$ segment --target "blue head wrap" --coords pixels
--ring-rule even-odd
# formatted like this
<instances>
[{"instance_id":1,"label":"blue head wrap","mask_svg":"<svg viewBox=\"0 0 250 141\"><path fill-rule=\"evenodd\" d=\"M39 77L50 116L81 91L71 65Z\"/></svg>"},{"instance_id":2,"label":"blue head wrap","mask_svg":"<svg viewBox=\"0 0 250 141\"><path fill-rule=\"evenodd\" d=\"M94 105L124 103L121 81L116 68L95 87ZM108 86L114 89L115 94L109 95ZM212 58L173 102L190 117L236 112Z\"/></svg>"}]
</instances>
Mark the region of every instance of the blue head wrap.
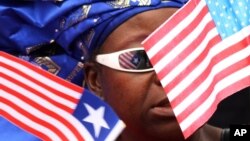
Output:
<instances>
[{"instance_id":1,"label":"blue head wrap","mask_svg":"<svg viewBox=\"0 0 250 141\"><path fill-rule=\"evenodd\" d=\"M181 7L188 0L115 0L67 0L69 1L56 2L28 1L24 2L4 1L0 2L0 50L13 53L19 54L22 58L39 65L45 69L50 71L79 85L83 80L82 67L83 65L78 63L88 54L92 52L94 48L100 46L109 34L118 26L126 20L135 15L141 12L164 7ZM58 48L54 47L54 43L61 47L58 54ZM46 54L46 58L42 57L38 58L42 54Z\"/></svg>"}]
</instances>

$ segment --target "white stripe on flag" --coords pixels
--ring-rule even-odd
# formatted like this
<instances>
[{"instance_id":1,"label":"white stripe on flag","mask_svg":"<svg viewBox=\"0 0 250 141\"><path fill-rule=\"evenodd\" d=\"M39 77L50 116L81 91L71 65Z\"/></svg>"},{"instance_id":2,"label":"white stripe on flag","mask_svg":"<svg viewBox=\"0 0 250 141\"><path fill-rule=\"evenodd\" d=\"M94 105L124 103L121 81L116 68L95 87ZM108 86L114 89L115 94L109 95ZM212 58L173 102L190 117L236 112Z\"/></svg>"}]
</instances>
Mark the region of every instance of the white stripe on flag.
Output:
<instances>
[{"instance_id":1,"label":"white stripe on flag","mask_svg":"<svg viewBox=\"0 0 250 141\"><path fill-rule=\"evenodd\" d=\"M218 34L216 34L217 32L215 28L213 29L207 33L207 35L204 40L202 40L201 44L189 55L178 64L172 69L171 70L161 81L163 86L164 87L169 84L172 80L178 76L182 71L186 69L188 65L192 63L202 52L206 49L207 45L208 42ZM177 93L170 94L170 91L168 94L169 100L171 100L175 98L174 94L176 94Z\"/></svg>"},{"instance_id":2,"label":"white stripe on flag","mask_svg":"<svg viewBox=\"0 0 250 141\"><path fill-rule=\"evenodd\" d=\"M76 107L77 103L74 103L62 97L56 95L48 90L47 90L44 88L29 80L14 72L9 70L2 67L0 67L1 72L2 72L7 75L14 78L22 83L27 85L38 91L57 102L61 103L66 106L73 110Z\"/></svg>"},{"instance_id":3,"label":"white stripe on flag","mask_svg":"<svg viewBox=\"0 0 250 141\"><path fill-rule=\"evenodd\" d=\"M186 117L184 121L180 123L180 126L183 131L184 131L189 127L191 126L193 122L197 121L205 112L209 110L209 109L215 101L217 94L225 88L233 84L239 80L240 80L243 78L248 77L250 76L249 71L250 73L250 66L248 66L230 75L217 83L214 90L206 101L201 104L196 110L187 117Z\"/></svg>"},{"instance_id":4,"label":"white stripe on flag","mask_svg":"<svg viewBox=\"0 0 250 141\"><path fill-rule=\"evenodd\" d=\"M174 111L176 115L177 116L185 110L186 110L188 106L189 106L201 96L204 92L211 84L216 75L217 74L231 66L231 65L236 64L236 63L249 57L250 47L249 45L247 48L243 49L236 53L231 55L220 62L213 67L209 75L205 81L204 81L190 94L178 105L174 108ZM248 75L250 75L250 71L246 73L246 77ZM238 78L236 78L234 79L238 80Z\"/></svg>"},{"instance_id":5,"label":"white stripe on flag","mask_svg":"<svg viewBox=\"0 0 250 141\"><path fill-rule=\"evenodd\" d=\"M194 19L198 15L201 10L205 5L205 2L201 1L193 11L184 19L183 20L183 21L177 24L175 28L170 31L170 33L169 33L161 39L159 39L159 41L147 51L148 57L151 58L157 54L160 50L170 42L174 39L173 38L179 35L181 31L180 29L182 29L188 26ZM150 38L150 37L151 36L147 37Z\"/></svg>"},{"instance_id":6,"label":"white stripe on flag","mask_svg":"<svg viewBox=\"0 0 250 141\"><path fill-rule=\"evenodd\" d=\"M39 78L39 81L46 85L63 93L68 94L68 95L77 99L80 99L78 98L82 95L77 92L62 85L61 84L54 81L28 68L19 63L8 59L9 58L5 58L1 56L0 57L1 61L2 59L2 63L4 63L8 65L8 64L12 64L11 65L16 67L17 68L21 71L27 74L31 77L35 79Z\"/></svg>"},{"instance_id":7,"label":"white stripe on flag","mask_svg":"<svg viewBox=\"0 0 250 141\"><path fill-rule=\"evenodd\" d=\"M61 131L62 133L66 135L67 133L67 140L77 140L77 139L74 135L71 130L68 129L65 125L54 118L50 116L47 114L43 113L32 106L31 106L17 97L4 91L2 91L0 95L4 98L7 99L11 99L11 102L18 106L22 105L21 106L20 108L21 108L32 115L42 120L44 120L44 122L48 122L49 124L53 126L57 129ZM10 83L6 80L2 81L0 78L0 81L4 83ZM17 116L21 122L23 119ZM25 114L23 114L23 117L27 118ZM39 129L38 127L34 127L33 129ZM49 133L52 132L51 130ZM37 121L32 121L35 122ZM41 123L40 125L42 125ZM46 133L45 131L44 133Z\"/></svg>"},{"instance_id":8,"label":"white stripe on flag","mask_svg":"<svg viewBox=\"0 0 250 141\"><path fill-rule=\"evenodd\" d=\"M33 101L39 105L45 108L50 111L56 111L58 115L62 116L66 121L70 122L72 119L72 115L69 113L68 113L61 109L56 107L47 101L45 100L33 93L7 80L2 78L0 78L0 81L3 82L3 85L11 89L14 88L15 88L15 92L16 91L21 94L22 94L26 97ZM67 132L64 132L65 135L70 136L71 139L74 140L75 140L74 137L71 137L72 133L71 131ZM32 110L29 109L30 115L32 111ZM60 130L61 130L61 127L56 128ZM1 97L5 97L3 94ZM55 122L53 121L48 121L51 122ZM70 123L73 125L75 124ZM43 124L41 123L40 123L41 125ZM43 133L46 134L46 133L47 132ZM13 100L15 99L10 99ZM43 118L45 118L44 116ZM20 118L19 120L21 120ZM79 122L78 124L80 124Z\"/></svg>"},{"instance_id":9,"label":"white stripe on flag","mask_svg":"<svg viewBox=\"0 0 250 141\"><path fill-rule=\"evenodd\" d=\"M229 37L229 38L224 40L218 44L217 44L213 47L212 48L209 52L205 59L185 78L176 86L168 92L168 97L170 101L171 101L181 93L185 88L189 86L190 82L191 82L195 81L193 80L200 76L201 73L205 71L205 70L209 64L212 58L228 48L235 43L238 42L243 39L247 37L240 34L236 34L233 36ZM250 32L250 25L249 27L244 29L245 30ZM248 52L247 52L248 54L250 53ZM163 86L165 86L164 84Z\"/></svg>"},{"instance_id":10,"label":"white stripe on flag","mask_svg":"<svg viewBox=\"0 0 250 141\"><path fill-rule=\"evenodd\" d=\"M199 25L185 38L180 42L179 42L177 46L167 54L158 62L155 65L155 70L157 73L161 71L165 65L165 64L169 64L175 58L185 49L186 49L187 45L190 45L194 39L198 38L198 37L203 31L205 27L212 19L210 15L208 13L203 19ZM207 41L209 41L213 36L215 32L211 31L213 33L209 33L212 34L211 37L206 40ZM174 37L169 34L169 35L165 37L169 38L173 38ZM197 50L201 50L198 46ZM198 54L196 53L194 52L194 54ZM168 79L167 79L167 80L171 81ZM191 59L190 61L192 61ZM174 71L173 69L172 71ZM171 74L170 76L172 76ZM181 67L181 64L180 65Z\"/></svg>"},{"instance_id":11,"label":"white stripe on flag","mask_svg":"<svg viewBox=\"0 0 250 141\"><path fill-rule=\"evenodd\" d=\"M2 109L6 109L4 111L8 112L8 113L14 117L18 117L20 122L21 121L23 124L27 124L28 125L35 130L39 129L39 131L45 133L49 136L51 140L57 141L61 140L56 134L47 128L43 126L42 125L35 122L34 122L28 118L26 117L25 116L14 109L6 104L5 104L1 102L0 101L0 106ZM0 92L0 94L3 94L4 93L1 89Z\"/></svg>"}]
</instances>

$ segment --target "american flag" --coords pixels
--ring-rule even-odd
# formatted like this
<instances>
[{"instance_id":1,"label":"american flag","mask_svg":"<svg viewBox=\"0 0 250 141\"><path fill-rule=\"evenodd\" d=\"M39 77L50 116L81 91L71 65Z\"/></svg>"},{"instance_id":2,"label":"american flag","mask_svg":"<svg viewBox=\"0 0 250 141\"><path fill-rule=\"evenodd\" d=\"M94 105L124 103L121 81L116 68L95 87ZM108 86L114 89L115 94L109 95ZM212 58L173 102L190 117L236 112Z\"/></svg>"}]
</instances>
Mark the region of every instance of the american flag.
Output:
<instances>
[{"instance_id":1,"label":"american flag","mask_svg":"<svg viewBox=\"0 0 250 141\"><path fill-rule=\"evenodd\" d=\"M57 141L61 140L80 141L93 141L114 140L120 133L124 129L125 125L112 110L111 107L95 96L87 90L73 84L47 72L44 70L25 61L0 51L0 80L1 84L0 95L0 116L2 116L14 124L38 137L43 140L50 140Z\"/></svg>"},{"instance_id":2,"label":"american flag","mask_svg":"<svg viewBox=\"0 0 250 141\"><path fill-rule=\"evenodd\" d=\"M220 101L232 94L250 85L250 8L250 0L191 0L164 23L147 38L142 43L152 63L170 102L179 124L185 138L189 137L193 133L206 122L211 117Z\"/></svg>"}]
</instances>

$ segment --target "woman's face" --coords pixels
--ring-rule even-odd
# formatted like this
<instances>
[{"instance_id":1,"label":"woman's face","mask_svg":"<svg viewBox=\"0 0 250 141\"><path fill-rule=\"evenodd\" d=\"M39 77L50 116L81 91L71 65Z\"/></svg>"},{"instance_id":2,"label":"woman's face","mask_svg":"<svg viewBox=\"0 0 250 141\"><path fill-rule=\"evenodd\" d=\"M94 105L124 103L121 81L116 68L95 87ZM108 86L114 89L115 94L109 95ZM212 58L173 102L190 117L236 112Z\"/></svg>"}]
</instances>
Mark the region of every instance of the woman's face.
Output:
<instances>
[{"instance_id":1,"label":"woman's face","mask_svg":"<svg viewBox=\"0 0 250 141\"><path fill-rule=\"evenodd\" d=\"M98 65L97 77L91 77L97 79L93 82L96 82L98 89L93 89L97 94L102 96L114 109L120 117L125 123L127 127L122 135L125 140L130 140L135 137L139 140L159 140L163 139L173 140L177 140L177 137L182 138L180 130L168 101L165 93L154 71L143 73L131 73L118 71L101 65ZM130 48L141 47L140 43L161 24L173 14L177 10L174 8L165 8L156 10L144 12L133 17L121 25L115 30L110 35L106 40L100 50L101 53L109 53Z\"/></svg>"}]
</instances>

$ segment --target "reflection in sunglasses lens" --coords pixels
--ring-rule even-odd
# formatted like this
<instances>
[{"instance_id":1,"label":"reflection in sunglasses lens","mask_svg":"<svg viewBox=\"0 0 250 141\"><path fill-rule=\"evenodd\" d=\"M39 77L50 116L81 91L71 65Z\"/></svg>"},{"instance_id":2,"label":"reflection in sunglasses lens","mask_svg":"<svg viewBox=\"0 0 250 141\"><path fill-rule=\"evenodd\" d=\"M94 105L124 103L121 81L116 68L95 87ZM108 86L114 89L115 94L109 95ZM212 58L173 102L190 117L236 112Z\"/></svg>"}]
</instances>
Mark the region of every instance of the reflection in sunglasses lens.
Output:
<instances>
[{"instance_id":1,"label":"reflection in sunglasses lens","mask_svg":"<svg viewBox=\"0 0 250 141\"><path fill-rule=\"evenodd\" d=\"M119 57L119 63L122 68L127 69L134 69L138 70L152 68L152 66L149 60L145 51L144 50L140 50L138 51L131 51L124 53L122 53Z\"/></svg>"}]
</instances>

